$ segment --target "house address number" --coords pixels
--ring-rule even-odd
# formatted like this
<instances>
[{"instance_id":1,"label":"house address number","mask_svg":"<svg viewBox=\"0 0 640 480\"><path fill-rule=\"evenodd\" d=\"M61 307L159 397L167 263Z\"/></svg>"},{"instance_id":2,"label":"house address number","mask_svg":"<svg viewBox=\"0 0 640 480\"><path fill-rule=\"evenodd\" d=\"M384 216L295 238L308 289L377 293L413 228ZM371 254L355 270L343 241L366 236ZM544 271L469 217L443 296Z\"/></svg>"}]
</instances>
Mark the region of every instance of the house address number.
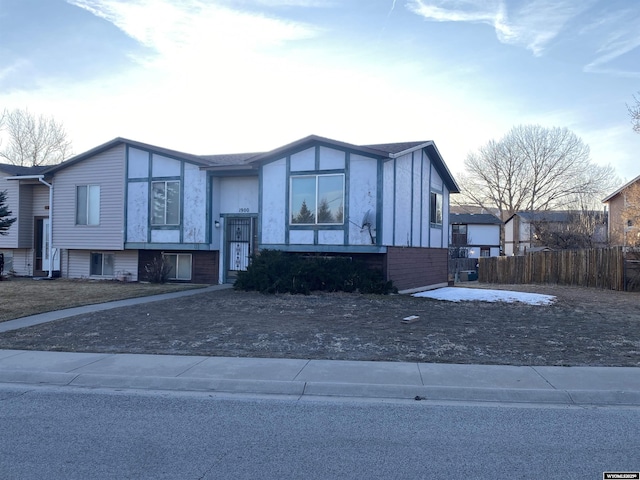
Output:
<instances>
[{"instance_id":1,"label":"house address number","mask_svg":"<svg viewBox=\"0 0 640 480\"><path fill-rule=\"evenodd\" d=\"M250 209L246 207L242 208L239 208L239 213L249 213L250 211Z\"/></svg>"}]
</instances>

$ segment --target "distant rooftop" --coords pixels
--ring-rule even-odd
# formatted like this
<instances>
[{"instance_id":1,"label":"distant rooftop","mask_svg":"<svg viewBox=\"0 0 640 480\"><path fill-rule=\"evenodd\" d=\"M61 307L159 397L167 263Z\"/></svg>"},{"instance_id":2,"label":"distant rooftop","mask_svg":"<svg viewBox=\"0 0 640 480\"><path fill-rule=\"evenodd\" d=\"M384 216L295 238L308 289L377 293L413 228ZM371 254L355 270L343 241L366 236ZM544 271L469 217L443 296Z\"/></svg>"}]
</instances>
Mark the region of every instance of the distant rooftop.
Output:
<instances>
[{"instance_id":1,"label":"distant rooftop","mask_svg":"<svg viewBox=\"0 0 640 480\"><path fill-rule=\"evenodd\" d=\"M503 222L497 217L491 214L465 214L467 213L457 214L451 213L449 216L449 224L474 224L501 225Z\"/></svg>"}]
</instances>

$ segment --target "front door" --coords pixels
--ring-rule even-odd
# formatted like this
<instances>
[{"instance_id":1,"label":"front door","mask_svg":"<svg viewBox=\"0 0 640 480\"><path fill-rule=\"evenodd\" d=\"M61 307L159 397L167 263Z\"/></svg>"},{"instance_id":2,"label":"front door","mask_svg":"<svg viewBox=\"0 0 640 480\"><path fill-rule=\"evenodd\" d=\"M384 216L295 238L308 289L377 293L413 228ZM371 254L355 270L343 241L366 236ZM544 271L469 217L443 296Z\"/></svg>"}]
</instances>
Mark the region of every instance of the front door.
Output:
<instances>
[{"instance_id":1,"label":"front door","mask_svg":"<svg viewBox=\"0 0 640 480\"><path fill-rule=\"evenodd\" d=\"M35 218L34 239L34 265L33 276L42 276L48 271L49 261L49 218Z\"/></svg>"},{"instance_id":2,"label":"front door","mask_svg":"<svg viewBox=\"0 0 640 480\"><path fill-rule=\"evenodd\" d=\"M42 276L48 274L50 266L50 231L50 218L36 218L35 225L34 252L34 267L33 276ZM55 255L54 256L53 270L60 270L60 263L59 256Z\"/></svg>"},{"instance_id":3,"label":"front door","mask_svg":"<svg viewBox=\"0 0 640 480\"><path fill-rule=\"evenodd\" d=\"M237 276L237 272L246 270L249 264L251 255L254 253L254 241L256 229L256 221L255 217L229 217L225 219L226 232L225 230L226 246L226 258L227 270L226 274L227 280L233 279Z\"/></svg>"}]
</instances>

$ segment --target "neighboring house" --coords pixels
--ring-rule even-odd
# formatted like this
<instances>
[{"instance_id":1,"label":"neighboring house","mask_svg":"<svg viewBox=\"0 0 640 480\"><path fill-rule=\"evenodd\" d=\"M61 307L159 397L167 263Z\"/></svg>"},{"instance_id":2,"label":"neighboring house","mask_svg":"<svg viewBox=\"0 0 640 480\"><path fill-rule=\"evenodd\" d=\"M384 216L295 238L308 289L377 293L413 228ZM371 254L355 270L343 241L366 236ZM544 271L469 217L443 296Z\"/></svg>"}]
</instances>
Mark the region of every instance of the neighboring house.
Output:
<instances>
[{"instance_id":1,"label":"neighboring house","mask_svg":"<svg viewBox=\"0 0 640 480\"><path fill-rule=\"evenodd\" d=\"M494 215L490 214L472 214L464 213L456 214L450 213L450 238L449 243L451 256L459 258L472 258L500 256L500 237L502 221Z\"/></svg>"},{"instance_id":2,"label":"neighboring house","mask_svg":"<svg viewBox=\"0 0 640 480\"><path fill-rule=\"evenodd\" d=\"M381 268L401 291L447 283L448 219L449 195L460 190L432 141L358 146L312 135L266 153L196 156L121 138L117 138L60 164L37 170L4 170L0 186L9 190L9 207L19 218L8 237L0 237L0 248L13 254L13 267L18 275L58 274L71 278L115 278L127 272L133 281L145 277L145 266L161 256L173 266L171 279L203 283L222 283L232 281L238 271L245 270L253 253L266 248L300 253L342 255L359 258Z\"/></svg>"},{"instance_id":3,"label":"neighboring house","mask_svg":"<svg viewBox=\"0 0 640 480\"><path fill-rule=\"evenodd\" d=\"M39 174L48 167L26 167L4 164L0 164L0 191L7 191L7 207L12 213L11 218L17 219L9 229L6 235L0 236L0 253L4 253L4 273L18 271L23 275L43 275L48 266L47 259L43 259L42 252L47 249L48 233L47 229L49 213L49 189L47 185L39 180ZM5 178L19 175L27 176L22 182L9 181ZM32 178L27 177L34 174Z\"/></svg>"},{"instance_id":4,"label":"neighboring house","mask_svg":"<svg viewBox=\"0 0 640 480\"><path fill-rule=\"evenodd\" d=\"M609 240L612 245L623 246L640 246L640 176L638 176L605 198L602 202L607 204L609 215Z\"/></svg>"},{"instance_id":5,"label":"neighboring house","mask_svg":"<svg viewBox=\"0 0 640 480\"><path fill-rule=\"evenodd\" d=\"M514 214L504 223L504 254L508 256L519 255L532 251L603 246L607 244L607 217L603 211L522 211Z\"/></svg>"}]
</instances>

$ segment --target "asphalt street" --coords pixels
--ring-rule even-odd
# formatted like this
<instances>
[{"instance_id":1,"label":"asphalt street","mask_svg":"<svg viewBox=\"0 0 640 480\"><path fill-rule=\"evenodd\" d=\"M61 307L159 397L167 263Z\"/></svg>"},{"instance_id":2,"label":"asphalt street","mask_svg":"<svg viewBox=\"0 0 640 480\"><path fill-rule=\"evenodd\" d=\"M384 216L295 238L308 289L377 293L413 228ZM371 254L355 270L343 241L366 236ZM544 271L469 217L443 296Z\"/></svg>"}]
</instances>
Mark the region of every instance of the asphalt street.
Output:
<instances>
[{"instance_id":1,"label":"asphalt street","mask_svg":"<svg viewBox=\"0 0 640 480\"><path fill-rule=\"evenodd\" d=\"M226 397L210 393L95 390L73 388L0 385L0 471L6 479L97 479L112 478L249 479L325 479L329 478L360 479L435 479L458 478L491 479L601 479L604 471L638 471L640 409L632 407L521 406L501 404L436 404L428 402L301 399Z\"/></svg>"}]
</instances>

